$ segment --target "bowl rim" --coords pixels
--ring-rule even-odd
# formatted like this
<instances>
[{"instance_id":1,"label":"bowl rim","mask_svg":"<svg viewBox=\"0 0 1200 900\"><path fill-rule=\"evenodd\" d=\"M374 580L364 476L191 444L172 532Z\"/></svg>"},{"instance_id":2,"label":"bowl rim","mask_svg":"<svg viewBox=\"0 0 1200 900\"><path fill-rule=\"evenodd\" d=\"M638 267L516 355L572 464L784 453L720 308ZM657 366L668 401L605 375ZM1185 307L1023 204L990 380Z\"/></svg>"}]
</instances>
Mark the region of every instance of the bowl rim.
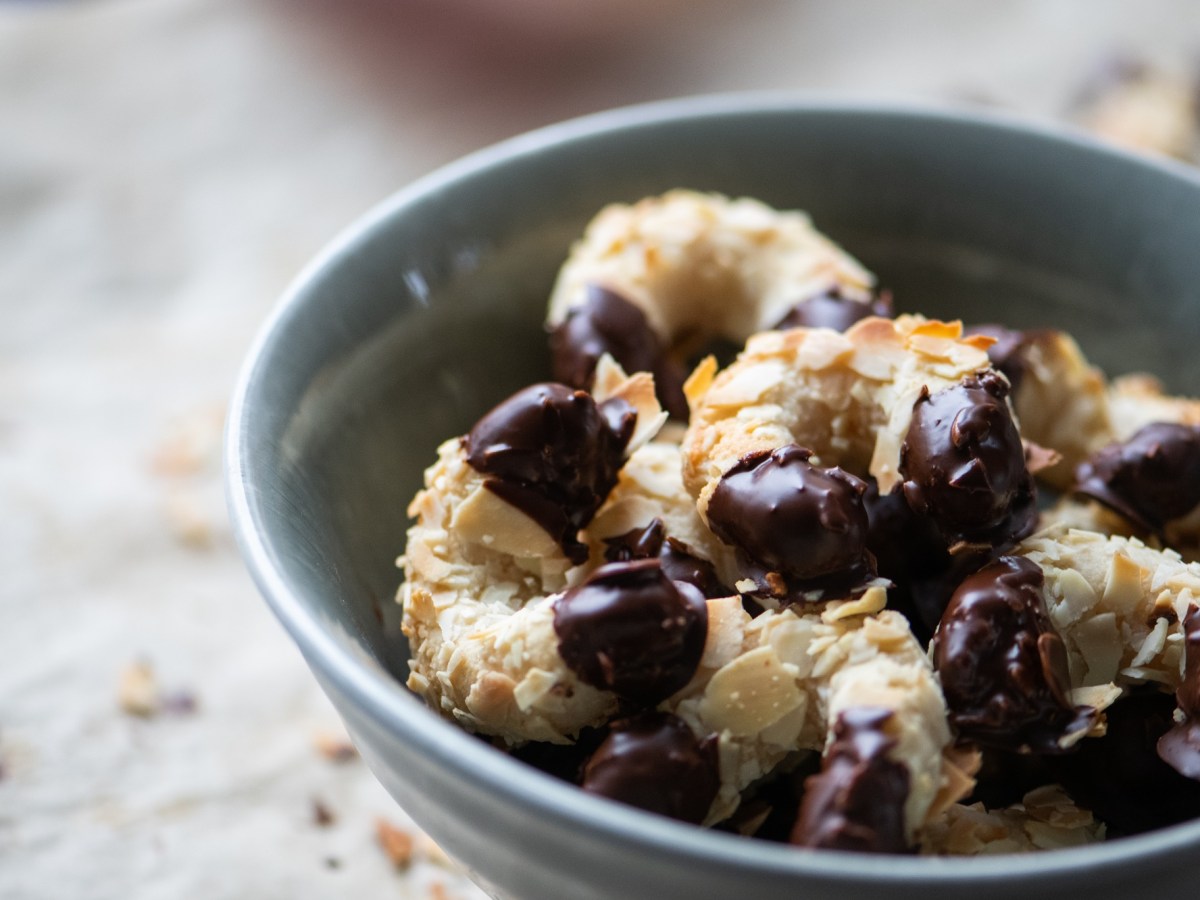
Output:
<instances>
[{"instance_id":1,"label":"bowl rim","mask_svg":"<svg viewBox=\"0 0 1200 900\"><path fill-rule=\"evenodd\" d=\"M992 110L970 110L947 103L866 99L840 95L755 91L700 95L627 106L570 119L506 139L440 167L389 196L344 228L294 278L261 326L242 365L227 417L224 445L225 495L236 540L257 588L311 665L385 731L428 757L442 760L458 778L506 802L524 805L529 811L584 832L597 832L607 842L636 845L694 867L720 867L782 876L815 877L845 884L907 886L1069 876L1086 870L1094 877L1099 870L1200 849L1200 820L1097 845L1016 855L967 858L919 858L858 854L848 866L846 854L826 851L800 852L792 847L697 828L590 795L492 749L430 711L380 666L365 665L364 657L328 629L293 592L274 561L254 499L248 446L253 427L249 397L264 375L263 361L314 280L411 204L463 178L517 159L613 132L710 119L727 120L768 115L828 115L923 120L971 127L1100 155L1158 171L1200 189L1200 174L1183 164L1115 147L1073 127Z\"/></svg>"}]
</instances>

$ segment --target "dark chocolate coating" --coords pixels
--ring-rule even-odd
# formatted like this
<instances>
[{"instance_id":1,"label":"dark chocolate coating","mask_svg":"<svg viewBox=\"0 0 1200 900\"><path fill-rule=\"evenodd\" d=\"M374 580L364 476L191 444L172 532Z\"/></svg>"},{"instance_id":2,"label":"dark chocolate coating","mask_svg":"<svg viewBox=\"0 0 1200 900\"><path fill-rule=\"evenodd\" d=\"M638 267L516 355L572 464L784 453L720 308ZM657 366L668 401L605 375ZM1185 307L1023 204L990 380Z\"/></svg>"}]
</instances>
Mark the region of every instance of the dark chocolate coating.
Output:
<instances>
[{"instance_id":1,"label":"dark chocolate coating","mask_svg":"<svg viewBox=\"0 0 1200 900\"><path fill-rule=\"evenodd\" d=\"M664 573L673 581L687 583L697 588L706 598L731 597L737 592L721 583L712 564L708 561L696 556L686 544L665 534L665 528L661 519L655 517L645 528L632 530L622 535L605 539L606 544L605 559L609 562L621 562L640 559L659 559Z\"/></svg>"},{"instance_id":2,"label":"dark chocolate coating","mask_svg":"<svg viewBox=\"0 0 1200 900\"><path fill-rule=\"evenodd\" d=\"M1031 345L1030 335L1035 333L1014 330L1001 325L991 323L964 328L964 336L981 335L993 338L996 342L988 348L987 352L992 365L1007 377L1015 394L1028 367L1028 350Z\"/></svg>"},{"instance_id":3,"label":"dark chocolate coating","mask_svg":"<svg viewBox=\"0 0 1200 900\"><path fill-rule=\"evenodd\" d=\"M784 330L797 327L826 328L844 332L856 322L871 316L890 318L893 314L890 295L884 294L869 302L863 302L843 297L839 289L835 287L827 292L799 301L773 326L772 330Z\"/></svg>"},{"instance_id":4,"label":"dark chocolate coating","mask_svg":"<svg viewBox=\"0 0 1200 900\"><path fill-rule=\"evenodd\" d=\"M888 594L888 607L899 611L908 619L915 637L924 647L932 635L954 590L963 579L989 561L989 554L962 552L952 556L945 540L931 521L913 511L899 489L881 497L875 480L871 479L864 497L869 523L867 548L875 558L879 575L894 583Z\"/></svg>"},{"instance_id":5,"label":"dark chocolate coating","mask_svg":"<svg viewBox=\"0 0 1200 900\"><path fill-rule=\"evenodd\" d=\"M565 320L550 332L550 346L552 357L552 372L555 379L578 388L590 389L596 366L601 356L607 351L628 373L644 371L652 373L660 402L673 418L687 421L688 407L682 389L686 374L681 363L669 357L664 341L653 329L641 309L618 293L600 285L588 284L585 302L570 312Z\"/></svg>"},{"instance_id":6,"label":"dark chocolate coating","mask_svg":"<svg viewBox=\"0 0 1200 900\"><path fill-rule=\"evenodd\" d=\"M869 580L873 575L873 564L866 550L868 519L862 500L866 483L838 468L821 469L808 462L811 452L793 444L772 451L749 454L724 474L710 499L707 512L710 527L717 537L738 549L740 558L787 581L788 590L816 589L850 580Z\"/></svg>"},{"instance_id":7,"label":"dark chocolate coating","mask_svg":"<svg viewBox=\"0 0 1200 900\"><path fill-rule=\"evenodd\" d=\"M511 756L556 778L575 784L579 784L583 765L606 736L605 730L594 728L584 728L580 733L575 743L566 745L543 742L529 742L507 751Z\"/></svg>"},{"instance_id":8,"label":"dark chocolate coating","mask_svg":"<svg viewBox=\"0 0 1200 900\"><path fill-rule=\"evenodd\" d=\"M1126 695L1105 711L1107 728L1104 736L1082 740L1077 751L1069 756L1048 758L1057 780L1077 804L1092 811L1096 817L1107 825L1109 838L1137 834L1200 817L1200 783L1182 776L1160 758L1155 745L1172 727L1176 700L1171 694L1148 688Z\"/></svg>"},{"instance_id":9,"label":"dark chocolate coating","mask_svg":"<svg viewBox=\"0 0 1200 900\"><path fill-rule=\"evenodd\" d=\"M586 791L676 819L699 824L706 816L720 786L714 741L698 741L684 721L668 713L648 712L632 718L613 722L609 735L583 767L582 788Z\"/></svg>"},{"instance_id":10,"label":"dark chocolate coating","mask_svg":"<svg viewBox=\"0 0 1200 900\"><path fill-rule=\"evenodd\" d=\"M554 603L554 625L563 662L585 683L612 692L630 704L649 708L688 684L699 663L707 635L707 607L703 595L689 584L673 582L664 572L658 558L603 565L578 586L562 594Z\"/></svg>"},{"instance_id":11,"label":"dark chocolate coating","mask_svg":"<svg viewBox=\"0 0 1200 900\"><path fill-rule=\"evenodd\" d=\"M1182 622L1185 640L1185 673L1176 693L1179 710L1184 714L1184 721L1177 724L1160 738L1157 745L1158 755L1177 772L1190 779L1200 780L1200 607L1190 605Z\"/></svg>"},{"instance_id":12,"label":"dark chocolate coating","mask_svg":"<svg viewBox=\"0 0 1200 900\"><path fill-rule=\"evenodd\" d=\"M953 594L933 639L933 662L941 681L948 708L948 720L963 739L1007 750L1061 754L1060 737L1088 728L1097 713L1090 707L1073 707L1065 695L1070 685L1065 648L1049 622L1042 590L1045 578L1039 566L1024 558L1004 556L967 578Z\"/></svg>"},{"instance_id":13,"label":"dark chocolate coating","mask_svg":"<svg viewBox=\"0 0 1200 900\"><path fill-rule=\"evenodd\" d=\"M948 542L995 546L1019 540L1033 531L1037 518L1036 488L1026 465L1024 448L1005 399L1009 389L1003 378L991 371L984 371L933 394L923 391L913 407L912 421L901 448L900 466L904 494L913 510L932 519Z\"/></svg>"},{"instance_id":14,"label":"dark chocolate coating","mask_svg":"<svg viewBox=\"0 0 1200 900\"><path fill-rule=\"evenodd\" d=\"M805 793L791 837L791 843L804 847L875 853L907 853L910 849L905 837L904 810L910 787L910 774L906 766L887 757L887 753L897 742L882 729L894 713L884 708L862 707L847 710L839 715L834 727L834 739L825 754L821 772L807 779Z\"/></svg>"},{"instance_id":15,"label":"dark chocolate coating","mask_svg":"<svg viewBox=\"0 0 1200 900\"><path fill-rule=\"evenodd\" d=\"M1098 501L1128 519L1136 526L1148 531L1160 531L1167 522L1191 512L1200 502L1200 427L1170 423L1153 423L1142 428L1127 441L1103 448L1077 467L1075 491Z\"/></svg>"},{"instance_id":16,"label":"dark chocolate coating","mask_svg":"<svg viewBox=\"0 0 1200 900\"><path fill-rule=\"evenodd\" d=\"M588 393L559 384L543 383L523 389L497 406L477 422L464 440L468 463L486 477L484 486L531 517L559 542L568 558L579 564L587 558L587 548L577 540L577 532L588 523L615 483L637 415L621 400L599 406Z\"/></svg>"}]
</instances>

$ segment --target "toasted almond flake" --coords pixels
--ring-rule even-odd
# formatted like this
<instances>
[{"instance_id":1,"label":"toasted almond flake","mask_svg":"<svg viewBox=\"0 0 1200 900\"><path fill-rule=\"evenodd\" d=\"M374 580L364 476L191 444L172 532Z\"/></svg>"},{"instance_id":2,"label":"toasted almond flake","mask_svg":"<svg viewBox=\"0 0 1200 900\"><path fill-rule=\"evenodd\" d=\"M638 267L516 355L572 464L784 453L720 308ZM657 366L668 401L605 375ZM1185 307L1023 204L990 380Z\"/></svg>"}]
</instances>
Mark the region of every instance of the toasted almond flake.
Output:
<instances>
[{"instance_id":1,"label":"toasted almond flake","mask_svg":"<svg viewBox=\"0 0 1200 900\"><path fill-rule=\"evenodd\" d=\"M751 735L774 723L803 702L803 696L771 646L758 648L742 655L716 672L706 688L700 709L702 717L717 731L728 731L735 736Z\"/></svg>"},{"instance_id":2,"label":"toasted almond flake","mask_svg":"<svg viewBox=\"0 0 1200 900\"><path fill-rule=\"evenodd\" d=\"M452 860L442 847L426 834L422 833L417 837L418 852L431 864L447 869L454 869L455 865Z\"/></svg>"},{"instance_id":3,"label":"toasted almond flake","mask_svg":"<svg viewBox=\"0 0 1200 900\"><path fill-rule=\"evenodd\" d=\"M529 710L540 700L552 691L558 682L557 676L540 668L531 668L511 692L519 710L524 712Z\"/></svg>"},{"instance_id":4,"label":"toasted almond flake","mask_svg":"<svg viewBox=\"0 0 1200 900\"><path fill-rule=\"evenodd\" d=\"M357 750L346 735L327 730L320 730L313 735L313 746L322 757L331 762L338 763L345 763L355 759L358 755Z\"/></svg>"},{"instance_id":5,"label":"toasted almond flake","mask_svg":"<svg viewBox=\"0 0 1200 900\"><path fill-rule=\"evenodd\" d=\"M743 608L740 596L732 596L724 598L707 599L708 625L705 645L700 664L701 669L719 669L733 660L741 650L745 634L745 626L750 618Z\"/></svg>"},{"instance_id":6,"label":"toasted almond flake","mask_svg":"<svg viewBox=\"0 0 1200 900\"><path fill-rule=\"evenodd\" d=\"M153 716L158 712L161 698L156 676L151 665L144 661L137 661L127 666L121 673L118 688L118 702L122 710L129 714L146 718Z\"/></svg>"},{"instance_id":7,"label":"toasted almond flake","mask_svg":"<svg viewBox=\"0 0 1200 900\"><path fill-rule=\"evenodd\" d=\"M1124 649L1118 633L1116 616L1110 611L1083 621L1075 627L1073 638L1087 666L1087 671L1082 680L1084 686L1100 685L1115 681Z\"/></svg>"},{"instance_id":8,"label":"toasted almond flake","mask_svg":"<svg viewBox=\"0 0 1200 900\"><path fill-rule=\"evenodd\" d=\"M1070 702L1074 705L1089 706L1101 711L1105 710L1124 694L1122 689L1111 683L1079 687L1072 689L1069 693Z\"/></svg>"},{"instance_id":9,"label":"toasted almond flake","mask_svg":"<svg viewBox=\"0 0 1200 900\"><path fill-rule=\"evenodd\" d=\"M1143 570L1121 550L1112 555L1107 573L1103 596L1105 607L1123 618L1132 615L1143 598L1142 578Z\"/></svg>"},{"instance_id":10,"label":"toasted almond flake","mask_svg":"<svg viewBox=\"0 0 1200 900\"><path fill-rule=\"evenodd\" d=\"M694 406L707 392L710 388L718 368L715 356L709 355L702 360L689 375L684 384L683 388L685 396L690 406Z\"/></svg>"},{"instance_id":11,"label":"toasted almond flake","mask_svg":"<svg viewBox=\"0 0 1200 900\"><path fill-rule=\"evenodd\" d=\"M1139 650L1130 663L1132 667L1142 666L1151 661L1161 653L1165 645L1169 624L1167 618L1158 618L1151 632L1144 639Z\"/></svg>"},{"instance_id":12,"label":"toasted almond flake","mask_svg":"<svg viewBox=\"0 0 1200 900\"><path fill-rule=\"evenodd\" d=\"M886 605L886 591L880 587L871 587L857 599L846 601L836 601L829 604L821 615L822 621L831 624L858 615L872 615L884 609Z\"/></svg>"},{"instance_id":13,"label":"toasted almond flake","mask_svg":"<svg viewBox=\"0 0 1200 900\"><path fill-rule=\"evenodd\" d=\"M562 553L557 543L536 521L480 484L456 509L450 523L451 527L460 538L468 543L485 544L495 551L526 559L535 558L558 557Z\"/></svg>"},{"instance_id":14,"label":"toasted almond flake","mask_svg":"<svg viewBox=\"0 0 1200 900\"><path fill-rule=\"evenodd\" d=\"M414 848L414 840L411 834L393 825L385 819L379 817L376 821L376 840L392 864L399 870L407 870L412 863Z\"/></svg>"},{"instance_id":15,"label":"toasted almond flake","mask_svg":"<svg viewBox=\"0 0 1200 900\"><path fill-rule=\"evenodd\" d=\"M1055 571L1053 579L1046 579L1056 588L1056 592L1062 597L1062 603L1056 606L1055 624L1061 628L1077 621L1094 607L1100 599L1086 579L1077 571L1073 569Z\"/></svg>"}]
</instances>

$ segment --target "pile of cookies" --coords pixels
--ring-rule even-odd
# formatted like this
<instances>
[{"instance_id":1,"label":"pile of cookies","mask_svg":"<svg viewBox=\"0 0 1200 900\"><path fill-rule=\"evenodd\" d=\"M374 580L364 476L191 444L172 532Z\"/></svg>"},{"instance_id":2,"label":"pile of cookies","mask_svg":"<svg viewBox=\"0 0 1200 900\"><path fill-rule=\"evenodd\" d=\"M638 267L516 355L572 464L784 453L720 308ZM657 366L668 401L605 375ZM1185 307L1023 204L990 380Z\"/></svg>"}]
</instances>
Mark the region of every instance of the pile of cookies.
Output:
<instances>
[{"instance_id":1,"label":"pile of cookies","mask_svg":"<svg viewBox=\"0 0 1200 900\"><path fill-rule=\"evenodd\" d=\"M445 441L412 506L400 599L412 652L409 687L445 717L586 791L686 821L811 848L894 853L977 854L1072 846L1200 817L1200 565L1190 562L1200 545L1200 402L1166 396L1148 376L1105 380L1063 331L1020 332L895 314L870 273L795 212L779 212L755 201L679 191L600 211L561 269L547 312L555 381L527 387L488 412L466 435ZM720 341L743 349L724 369L704 351ZM1039 512L1038 486L1062 494L1057 504Z\"/></svg>"}]
</instances>

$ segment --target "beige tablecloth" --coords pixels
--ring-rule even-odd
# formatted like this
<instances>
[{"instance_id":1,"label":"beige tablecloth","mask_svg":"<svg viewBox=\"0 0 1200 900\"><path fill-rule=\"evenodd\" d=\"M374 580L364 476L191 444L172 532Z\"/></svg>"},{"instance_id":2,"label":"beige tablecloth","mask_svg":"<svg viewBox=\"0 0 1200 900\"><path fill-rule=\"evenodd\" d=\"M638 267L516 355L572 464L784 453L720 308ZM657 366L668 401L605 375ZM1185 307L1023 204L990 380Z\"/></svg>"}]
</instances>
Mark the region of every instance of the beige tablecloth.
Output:
<instances>
[{"instance_id":1,"label":"beige tablecloth","mask_svg":"<svg viewBox=\"0 0 1200 900\"><path fill-rule=\"evenodd\" d=\"M1200 40L1192 2L784 2L596 2L579 7L542 0L293 0L102 0L54 3L29 1L0 4L0 758L0 896L16 898L479 897L419 834L358 761L337 750L339 722L243 571L225 521L219 477L219 427L238 364L276 296L309 256L356 214L416 176L460 154L534 126L610 106L673 95L745 88L816 89L885 96L983 99L1042 116L1059 115L1097 60L1121 48L1166 66L1183 66ZM390 857L380 840L380 820L393 826Z\"/></svg>"}]
</instances>

